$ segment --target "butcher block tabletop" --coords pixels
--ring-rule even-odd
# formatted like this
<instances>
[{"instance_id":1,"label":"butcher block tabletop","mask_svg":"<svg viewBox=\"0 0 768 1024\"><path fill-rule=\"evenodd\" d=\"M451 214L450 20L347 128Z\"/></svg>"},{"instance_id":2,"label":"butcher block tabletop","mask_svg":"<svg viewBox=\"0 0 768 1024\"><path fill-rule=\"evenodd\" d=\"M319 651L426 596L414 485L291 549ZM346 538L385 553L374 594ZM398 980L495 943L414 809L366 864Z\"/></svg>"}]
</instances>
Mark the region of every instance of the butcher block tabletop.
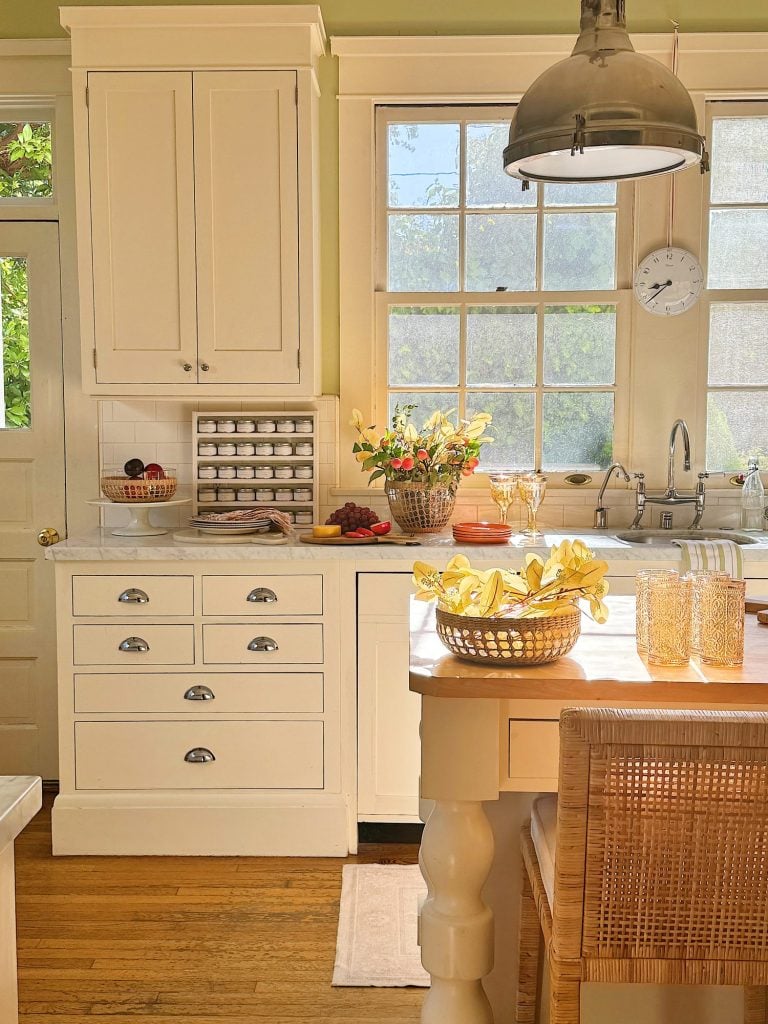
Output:
<instances>
[{"instance_id":1,"label":"butcher block tabletop","mask_svg":"<svg viewBox=\"0 0 768 1024\"><path fill-rule=\"evenodd\" d=\"M516 699L551 699L561 701L629 701L691 704L768 705L768 625L759 624L754 613L746 616L744 665L734 668L707 666L694 659L684 667L650 666L636 651L634 597L609 597L606 601L611 611L607 622L599 626L584 613L582 617L582 634L569 655L547 665L507 667L461 660L448 653L435 632L435 604L411 600L410 635L410 690L436 697Z\"/></svg>"}]
</instances>

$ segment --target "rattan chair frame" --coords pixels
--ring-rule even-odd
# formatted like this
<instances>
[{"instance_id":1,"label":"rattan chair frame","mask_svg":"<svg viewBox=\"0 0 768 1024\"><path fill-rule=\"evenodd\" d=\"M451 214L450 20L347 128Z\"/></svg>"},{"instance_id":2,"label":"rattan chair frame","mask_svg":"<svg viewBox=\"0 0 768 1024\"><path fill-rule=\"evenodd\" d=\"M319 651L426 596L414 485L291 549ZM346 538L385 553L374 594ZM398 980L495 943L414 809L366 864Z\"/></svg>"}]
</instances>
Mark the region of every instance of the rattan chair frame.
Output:
<instances>
[{"instance_id":1,"label":"rattan chair frame","mask_svg":"<svg viewBox=\"0 0 768 1024\"><path fill-rule=\"evenodd\" d=\"M745 987L745 1024L768 1024L765 989L768 984L768 713L599 709L566 709L560 719L560 761L554 906L550 908L528 824L520 837L523 870L517 1024L535 1024L542 940L550 974L550 1024L580 1024L580 987L583 981L693 985L732 985Z\"/></svg>"}]
</instances>

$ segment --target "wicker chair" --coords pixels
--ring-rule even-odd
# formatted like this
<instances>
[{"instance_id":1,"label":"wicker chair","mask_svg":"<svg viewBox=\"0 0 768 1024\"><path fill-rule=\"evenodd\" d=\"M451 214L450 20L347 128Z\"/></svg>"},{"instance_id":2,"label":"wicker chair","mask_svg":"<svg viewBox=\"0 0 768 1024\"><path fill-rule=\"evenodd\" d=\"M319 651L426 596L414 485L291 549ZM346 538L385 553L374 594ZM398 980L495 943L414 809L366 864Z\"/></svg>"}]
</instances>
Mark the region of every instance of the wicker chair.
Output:
<instances>
[{"instance_id":1,"label":"wicker chair","mask_svg":"<svg viewBox=\"0 0 768 1024\"><path fill-rule=\"evenodd\" d=\"M768 713L570 709L561 715L559 795L538 799L522 835L523 875L520 938L520 967L516 1016L517 1024L533 1024L536 1018L539 958L543 933L551 980L550 1024L579 1023L581 982L613 982L745 986L745 1024L766 1024L766 987L768 983Z\"/></svg>"}]
</instances>

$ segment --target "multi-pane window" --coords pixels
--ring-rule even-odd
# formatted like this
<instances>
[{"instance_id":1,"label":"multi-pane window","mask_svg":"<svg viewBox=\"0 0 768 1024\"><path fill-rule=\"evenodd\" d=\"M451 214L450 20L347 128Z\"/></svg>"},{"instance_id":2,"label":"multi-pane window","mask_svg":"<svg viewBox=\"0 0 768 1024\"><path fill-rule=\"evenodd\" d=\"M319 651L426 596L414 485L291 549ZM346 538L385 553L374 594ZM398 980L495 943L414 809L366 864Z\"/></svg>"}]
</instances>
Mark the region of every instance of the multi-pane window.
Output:
<instances>
[{"instance_id":1,"label":"multi-pane window","mask_svg":"<svg viewBox=\"0 0 768 1024\"><path fill-rule=\"evenodd\" d=\"M709 129L712 165L709 188L708 223L708 324L707 467L713 470L745 469L749 456L759 456L762 468L768 468L768 158L768 108L767 104L718 102L710 105Z\"/></svg>"},{"instance_id":2,"label":"multi-pane window","mask_svg":"<svg viewBox=\"0 0 768 1024\"><path fill-rule=\"evenodd\" d=\"M0 199L49 198L53 195L51 122L47 121L0 121Z\"/></svg>"},{"instance_id":3,"label":"multi-pane window","mask_svg":"<svg viewBox=\"0 0 768 1024\"><path fill-rule=\"evenodd\" d=\"M395 405L415 404L414 420L421 421L437 408L467 416L476 411L492 412L495 443L484 452L483 467L539 468L554 472L607 466L613 458L617 400L617 342L621 322L617 261L620 209L619 188L614 184L532 186L526 191L502 170L502 156L512 112L510 108L379 108L377 130L379 170L378 211L379 234L377 420L392 414Z\"/></svg>"}]
</instances>

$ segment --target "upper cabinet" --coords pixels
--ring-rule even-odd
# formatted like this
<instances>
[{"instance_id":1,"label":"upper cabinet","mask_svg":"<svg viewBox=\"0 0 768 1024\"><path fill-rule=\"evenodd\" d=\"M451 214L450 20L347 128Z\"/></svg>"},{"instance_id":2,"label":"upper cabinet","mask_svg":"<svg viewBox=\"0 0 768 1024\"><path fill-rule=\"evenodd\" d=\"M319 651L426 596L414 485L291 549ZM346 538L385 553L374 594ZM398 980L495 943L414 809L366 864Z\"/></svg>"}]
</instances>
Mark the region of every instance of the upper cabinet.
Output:
<instances>
[{"instance_id":1,"label":"upper cabinet","mask_svg":"<svg viewBox=\"0 0 768 1024\"><path fill-rule=\"evenodd\" d=\"M316 61L324 48L324 35L318 7L194 7L188 8L62 8L62 23L72 34L79 265L84 388L92 394L179 396L305 396L319 393Z\"/></svg>"}]
</instances>

